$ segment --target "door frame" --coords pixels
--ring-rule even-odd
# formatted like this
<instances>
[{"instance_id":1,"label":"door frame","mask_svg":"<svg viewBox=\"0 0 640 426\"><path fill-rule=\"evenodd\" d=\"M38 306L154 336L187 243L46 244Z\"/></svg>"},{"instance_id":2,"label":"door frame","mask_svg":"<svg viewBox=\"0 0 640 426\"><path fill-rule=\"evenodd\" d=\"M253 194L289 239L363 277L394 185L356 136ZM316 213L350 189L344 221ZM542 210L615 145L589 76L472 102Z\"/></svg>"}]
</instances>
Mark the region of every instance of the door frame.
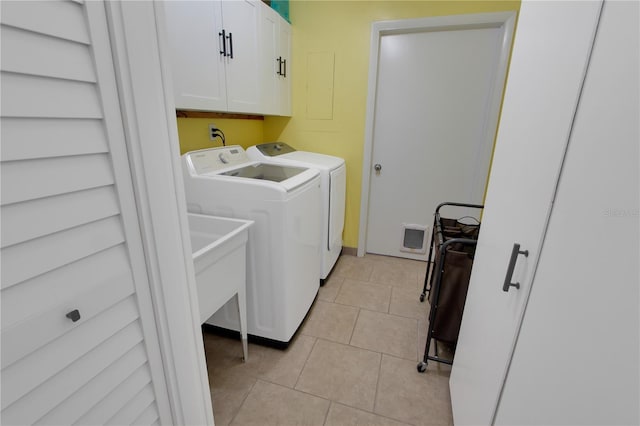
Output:
<instances>
[{"instance_id":1,"label":"door frame","mask_svg":"<svg viewBox=\"0 0 640 426\"><path fill-rule=\"evenodd\" d=\"M400 20L373 22L371 33L367 109L365 124L365 134L362 169L362 180L359 231L357 254L360 258L366 251L371 173L372 168L373 132L375 121L375 104L377 96L378 66L380 52L381 38L386 35L466 29L498 28L502 30L501 45L498 65L493 93L490 102L490 110L487 116L487 122L485 138L489 143L494 143L503 96L516 18L516 11L504 12L458 15Z\"/></svg>"},{"instance_id":2,"label":"door frame","mask_svg":"<svg viewBox=\"0 0 640 426\"><path fill-rule=\"evenodd\" d=\"M204 349L187 217L187 212L179 150L179 145L168 48L164 26L164 7L161 1L136 2L122 1L104 1L106 14L119 98L123 119L125 141L132 179L145 262L142 266L148 276L152 301L151 312L155 317L163 369L154 374L164 374L169 398L169 407L173 424L213 425L214 421Z\"/></svg>"}]
</instances>

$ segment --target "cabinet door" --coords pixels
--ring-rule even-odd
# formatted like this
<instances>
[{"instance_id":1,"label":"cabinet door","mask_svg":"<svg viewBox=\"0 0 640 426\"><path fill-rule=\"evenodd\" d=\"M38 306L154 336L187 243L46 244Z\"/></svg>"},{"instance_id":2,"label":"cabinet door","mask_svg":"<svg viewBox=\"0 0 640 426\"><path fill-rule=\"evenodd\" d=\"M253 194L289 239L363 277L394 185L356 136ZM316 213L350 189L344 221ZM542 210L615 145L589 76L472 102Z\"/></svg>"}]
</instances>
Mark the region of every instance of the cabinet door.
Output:
<instances>
[{"instance_id":1,"label":"cabinet door","mask_svg":"<svg viewBox=\"0 0 640 426\"><path fill-rule=\"evenodd\" d=\"M254 113L260 111L262 102L261 83L259 76L260 62L259 39L259 2L255 1L241 0L243 1L222 1L222 10L223 23L227 38L227 45L228 55L225 60L226 64L227 108L228 112L237 112Z\"/></svg>"},{"instance_id":2,"label":"cabinet door","mask_svg":"<svg viewBox=\"0 0 640 426\"><path fill-rule=\"evenodd\" d=\"M261 65L261 76L263 92L263 99L264 113L272 115L291 115L291 63L290 59L291 41L291 26L274 10L268 6L262 4L261 17L261 52L262 56Z\"/></svg>"},{"instance_id":3,"label":"cabinet door","mask_svg":"<svg viewBox=\"0 0 640 426\"><path fill-rule=\"evenodd\" d=\"M221 1L168 1L164 3L167 25L167 36L171 58L173 85L176 108L181 109L208 110L226 111L227 107L227 97L225 75L225 63L227 59L220 53L223 49L221 32L223 28L222 21Z\"/></svg>"},{"instance_id":4,"label":"cabinet door","mask_svg":"<svg viewBox=\"0 0 640 426\"><path fill-rule=\"evenodd\" d=\"M278 115L280 110L279 101L279 75L282 71L281 57L279 57L278 49L279 37L279 17L276 11L264 4L261 7L261 23L260 27L261 37L261 55L262 55L260 72L263 95L263 114Z\"/></svg>"},{"instance_id":5,"label":"cabinet door","mask_svg":"<svg viewBox=\"0 0 640 426\"><path fill-rule=\"evenodd\" d=\"M496 424L638 424L640 420L638 406L640 400L639 377L639 257L640 223L638 219L640 180L638 169L640 130L639 8L637 2L605 2L554 205L529 301L497 413Z\"/></svg>"},{"instance_id":6,"label":"cabinet door","mask_svg":"<svg viewBox=\"0 0 640 426\"><path fill-rule=\"evenodd\" d=\"M523 2L520 14L486 199L481 229L450 381L453 415L455 424L492 424L516 335L519 329L539 251L540 243L552 203L554 190L568 138L600 11L600 2ZM519 282L520 288L508 287L508 293L502 289L515 242L521 244L521 250L528 250L528 257L516 255L515 271L510 282ZM567 31L567 22L571 22L571 31Z\"/></svg>"},{"instance_id":7,"label":"cabinet door","mask_svg":"<svg viewBox=\"0 0 640 426\"><path fill-rule=\"evenodd\" d=\"M279 29L278 56L282 57L283 64L282 67L282 72L278 79L279 84L278 91L278 100L279 102L278 115L291 116L291 77L292 73L291 48L291 25L278 15L279 21Z\"/></svg>"}]
</instances>

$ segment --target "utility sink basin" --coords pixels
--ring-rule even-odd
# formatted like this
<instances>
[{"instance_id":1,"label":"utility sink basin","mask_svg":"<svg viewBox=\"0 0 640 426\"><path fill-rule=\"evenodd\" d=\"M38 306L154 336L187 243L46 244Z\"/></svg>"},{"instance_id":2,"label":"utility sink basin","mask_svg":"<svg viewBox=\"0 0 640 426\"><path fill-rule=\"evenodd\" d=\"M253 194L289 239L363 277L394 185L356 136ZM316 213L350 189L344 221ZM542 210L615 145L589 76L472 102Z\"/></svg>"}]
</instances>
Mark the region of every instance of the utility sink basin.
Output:
<instances>
[{"instance_id":1,"label":"utility sink basin","mask_svg":"<svg viewBox=\"0 0 640 426\"><path fill-rule=\"evenodd\" d=\"M247 339L246 324L246 246L248 239L248 231L254 221L227 218L198 214L188 213L188 218L196 283L198 292L198 300L200 312L200 322L203 323L233 297L237 296L240 325L245 360L247 359L246 346Z\"/></svg>"}]
</instances>

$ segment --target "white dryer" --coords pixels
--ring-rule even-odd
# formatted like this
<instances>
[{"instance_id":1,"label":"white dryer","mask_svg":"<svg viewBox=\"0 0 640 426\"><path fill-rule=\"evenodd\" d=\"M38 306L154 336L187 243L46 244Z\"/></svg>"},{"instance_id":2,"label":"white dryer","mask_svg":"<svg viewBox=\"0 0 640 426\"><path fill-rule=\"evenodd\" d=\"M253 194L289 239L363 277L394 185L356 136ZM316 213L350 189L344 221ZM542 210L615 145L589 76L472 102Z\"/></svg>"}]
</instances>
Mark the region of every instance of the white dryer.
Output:
<instances>
[{"instance_id":1,"label":"white dryer","mask_svg":"<svg viewBox=\"0 0 640 426\"><path fill-rule=\"evenodd\" d=\"M281 343L288 343L305 317L318 291L320 236L320 178L317 169L263 163L251 160L240 146L228 146L189 152L183 155L182 159L188 211L197 213L251 220L255 222L249 233L247 263L247 328L249 334ZM237 308L233 299L206 322L227 329L239 330Z\"/></svg>"},{"instance_id":2,"label":"white dryer","mask_svg":"<svg viewBox=\"0 0 640 426\"><path fill-rule=\"evenodd\" d=\"M345 160L341 158L312 152L298 151L283 142L274 142L253 146L247 149L248 156L254 160L290 166L315 168L320 171L321 183L322 208L321 225L322 238L320 276L321 280L325 280L339 257L343 245L342 235L344 227L345 213L346 181L346 167Z\"/></svg>"}]
</instances>

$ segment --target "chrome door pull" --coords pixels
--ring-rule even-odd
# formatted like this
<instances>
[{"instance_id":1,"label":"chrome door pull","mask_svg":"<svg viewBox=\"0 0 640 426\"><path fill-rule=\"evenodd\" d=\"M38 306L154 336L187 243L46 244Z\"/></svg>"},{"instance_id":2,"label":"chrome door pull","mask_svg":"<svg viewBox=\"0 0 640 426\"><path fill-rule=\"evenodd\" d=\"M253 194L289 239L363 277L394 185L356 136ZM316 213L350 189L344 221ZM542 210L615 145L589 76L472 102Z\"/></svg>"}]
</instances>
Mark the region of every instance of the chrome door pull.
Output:
<instances>
[{"instance_id":1,"label":"chrome door pull","mask_svg":"<svg viewBox=\"0 0 640 426\"><path fill-rule=\"evenodd\" d=\"M520 283L513 283L511 282L517 259L517 255L521 254L528 258L529 251L527 250L520 251L520 244L515 243L513 247L505 279L504 283L502 288L504 292L509 292L510 287L520 288Z\"/></svg>"}]
</instances>

